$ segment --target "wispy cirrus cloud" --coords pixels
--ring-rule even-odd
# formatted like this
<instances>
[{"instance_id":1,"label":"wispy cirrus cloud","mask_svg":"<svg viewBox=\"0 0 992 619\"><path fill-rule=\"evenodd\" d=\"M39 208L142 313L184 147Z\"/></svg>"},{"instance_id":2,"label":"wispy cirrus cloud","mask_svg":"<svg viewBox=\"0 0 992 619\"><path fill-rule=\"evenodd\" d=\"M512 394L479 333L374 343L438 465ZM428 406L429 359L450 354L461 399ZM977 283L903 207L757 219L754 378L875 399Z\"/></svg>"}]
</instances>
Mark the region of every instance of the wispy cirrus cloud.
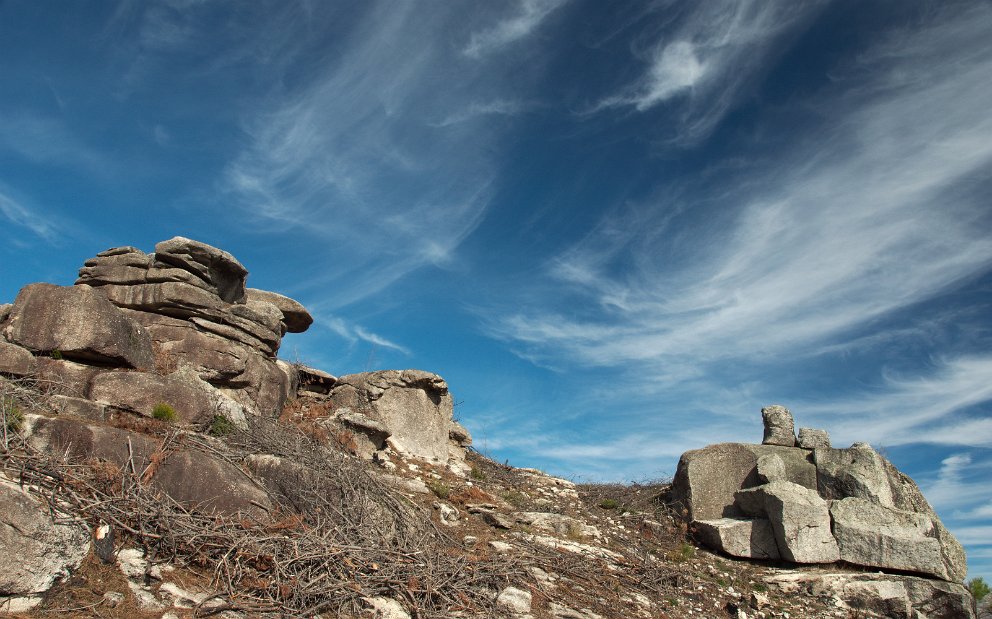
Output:
<instances>
[{"instance_id":1,"label":"wispy cirrus cloud","mask_svg":"<svg viewBox=\"0 0 992 619\"><path fill-rule=\"evenodd\" d=\"M669 204L648 202L612 212L588 237L548 263L534 312L505 313L489 325L494 334L527 346L529 354L562 355L588 366L616 366L633 361L678 364L773 356L786 351L811 351L840 344L851 330L889 313L925 300L992 268L992 240L985 232L991 223L980 184L992 165L992 120L986 112L992 83L981 77L992 71L992 48L969 16L952 17L901 42L900 54L875 52L875 68L883 79L865 82L857 71L837 79L841 92L819 102L833 114L797 151L714 186L696 202L684 196ZM939 60L926 62L930 49L942 45ZM968 52L954 52L957 39L969 41ZM989 54L972 53L977 46ZM860 62L873 62L867 53Z\"/></svg>"},{"instance_id":2,"label":"wispy cirrus cloud","mask_svg":"<svg viewBox=\"0 0 992 619\"><path fill-rule=\"evenodd\" d=\"M407 355L412 354L409 349L388 339L370 331L360 325L353 324L346 320L332 315L322 315L318 323L353 345L361 341L377 346L394 350Z\"/></svg>"},{"instance_id":3,"label":"wispy cirrus cloud","mask_svg":"<svg viewBox=\"0 0 992 619\"><path fill-rule=\"evenodd\" d=\"M495 139L491 129L480 124L451 122L431 125L423 110L468 109L473 113L507 113L507 106L472 109L481 76L463 65L441 36L452 16L445 11L424 13L412 5L375 4L358 16L346 36L331 49L323 48L324 39L300 43L298 55L308 77L287 89L279 89L245 114L246 147L227 166L222 188L261 222L324 240L329 248L326 260L336 256L335 265L307 285L334 288L333 303L342 306L374 294L425 264L445 267L456 249L477 226L486 212L495 171L486 147ZM326 7L317 7L314 14L299 19L333 22L333 13ZM287 62L283 71L302 71Z\"/></svg>"},{"instance_id":4,"label":"wispy cirrus cloud","mask_svg":"<svg viewBox=\"0 0 992 619\"><path fill-rule=\"evenodd\" d=\"M569 0L520 0L517 12L511 16L503 19L486 29L472 33L470 40L462 52L467 56L475 58L494 52L507 45L527 36L544 21L547 16L567 2Z\"/></svg>"},{"instance_id":5,"label":"wispy cirrus cloud","mask_svg":"<svg viewBox=\"0 0 992 619\"><path fill-rule=\"evenodd\" d=\"M762 68L782 37L802 28L824 4L823 2L799 3L784 1L747 1L730 3L695 3L673 28L666 29L657 40L633 51L647 63L647 69L639 79L600 101L589 112L628 106L641 113L670 101L679 100L674 114L679 117L677 142L692 143L704 138L736 104Z\"/></svg>"},{"instance_id":6,"label":"wispy cirrus cloud","mask_svg":"<svg viewBox=\"0 0 992 619\"><path fill-rule=\"evenodd\" d=\"M59 228L52 222L51 217L34 209L29 208L22 203L9 196L7 190L0 183L0 215L10 224L29 231L50 243L56 241L60 235Z\"/></svg>"}]
</instances>

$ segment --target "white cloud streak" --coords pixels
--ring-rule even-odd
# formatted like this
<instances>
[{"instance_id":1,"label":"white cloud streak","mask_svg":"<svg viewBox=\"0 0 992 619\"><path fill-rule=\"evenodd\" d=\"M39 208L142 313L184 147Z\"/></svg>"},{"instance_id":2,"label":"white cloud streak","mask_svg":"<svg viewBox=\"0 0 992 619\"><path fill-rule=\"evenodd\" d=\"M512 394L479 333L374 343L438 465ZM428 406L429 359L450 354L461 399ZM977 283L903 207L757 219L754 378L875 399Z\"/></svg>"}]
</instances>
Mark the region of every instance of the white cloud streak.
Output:
<instances>
[{"instance_id":1,"label":"white cloud streak","mask_svg":"<svg viewBox=\"0 0 992 619\"><path fill-rule=\"evenodd\" d=\"M28 208L21 203L8 196L1 185L0 188L0 214L11 224L28 230L37 236L51 243L59 237L59 230L46 215Z\"/></svg>"},{"instance_id":2,"label":"white cloud streak","mask_svg":"<svg viewBox=\"0 0 992 619\"><path fill-rule=\"evenodd\" d=\"M992 246L985 197L973 183L987 174L992 160L992 119L985 110L992 97L992 82L982 77L992 72L992 54L954 54L958 39L967 39L960 49L992 48L966 15L903 42L902 55L874 68L885 72L884 87L869 91L865 83L852 77L843 94L822 102L840 115L812 146L791 154L739 185L720 188L726 208L700 217L697 205L644 204L629 215L610 215L589 237L552 261L540 285L550 288L542 312L506 314L492 326L495 333L552 356L560 355L594 367L649 361L668 366L741 358L759 358L832 346L850 330L899 309L930 298L992 266ZM555 307L561 298L585 300L585 318ZM938 44L945 47L941 62L925 62L929 49ZM688 231L672 234L668 219L679 216ZM951 56L956 70L947 71Z\"/></svg>"},{"instance_id":3,"label":"white cloud streak","mask_svg":"<svg viewBox=\"0 0 992 619\"><path fill-rule=\"evenodd\" d=\"M374 295L422 265L447 266L459 244L476 228L487 210L495 170L486 149L495 137L489 126L473 123L428 124L425 109L470 109L479 98L473 88L482 77L459 65L466 60L451 57L441 35L451 17L442 12L425 14L413 5L376 4L358 20L333 55L302 46L297 58L311 65L312 77L294 88L281 90L246 117L245 126L250 145L227 167L224 188L263 223L314 237L328 246L327 255L314 257L335 263L307 285L335 290L328 302L340 307ZM505 105L471 111L475 113L500 113L508 111ZM330 19L319 6L317 21ZM301 70L288 62L283 71ZM317 54L318 63L304 54Z\"/></svg>"},{"instance_id":4,"label":"white cloud streak","mask_svg":"<svg viewBox=\"0 0 992 619\"><path fill-rule=\"evenodd\" d=\"M512 16L502 20L487 29L473 33L463 52L466 56L476 58L499 51L500 49L529 35L543 22L548 15L566 3L567 0L520 0L518 12Z\"/></svg>"},{"instance_id":5,"label":"white cloud streak","mask_svg":"<svg viewBox=\"0 0 992 619\"><path fill-rule=\"evenodd\" d=\"M824 5L820 2L803 3L754 0L728 3L712 2L693 4L689 13L674 30L668 31L648 50L635 50L648 64L647 70L637 81L596 104L592 111L629 106L642 113L667 102L677 101L680 124L676 142L693 143L707 136L731 108L735 106L754 76L759 73L781 36L800 28Z\"/></svg>"},{"instance_id":6,"label":"white cloud streak","mask_svg":"<svg viewBox=\"0 0 992 619\"><path fill-rule=\"evenodd\" d=\"M374 333L359 325L355 325L339 317L331 315L322 315L317 323L354 345L361 340L373 345L398 351L409 356L412 352L407 348L388 339Z\"/></svg>"}]
</instances>

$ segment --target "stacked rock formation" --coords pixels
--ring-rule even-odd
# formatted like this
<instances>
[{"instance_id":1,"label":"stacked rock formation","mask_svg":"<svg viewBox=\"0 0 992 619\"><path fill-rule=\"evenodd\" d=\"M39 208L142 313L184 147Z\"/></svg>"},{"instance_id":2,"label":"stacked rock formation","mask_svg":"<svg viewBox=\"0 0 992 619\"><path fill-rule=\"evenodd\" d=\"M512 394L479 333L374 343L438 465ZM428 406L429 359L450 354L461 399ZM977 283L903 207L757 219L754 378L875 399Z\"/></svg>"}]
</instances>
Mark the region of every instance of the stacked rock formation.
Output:
<instances>
[{"instance_id":1,"label":"stacked rock formation","mask_svg":"<svg viewBox=\"0 0 992 619\"><path fill-rule=\"evenodd\" d=\"M954 590L967 574L964 549L942 523L914 482L864 442L845 449L831 448L826 431L802 428L797 442L792 415L784 406L773 406L762 409L765 431L762 445L727 443L687 452L681 456L670 497L683 509L702 542L715 549L737 557L788 561L803 564L822 564L840 562L947 581Z\"/></svg>"}]
</instances>

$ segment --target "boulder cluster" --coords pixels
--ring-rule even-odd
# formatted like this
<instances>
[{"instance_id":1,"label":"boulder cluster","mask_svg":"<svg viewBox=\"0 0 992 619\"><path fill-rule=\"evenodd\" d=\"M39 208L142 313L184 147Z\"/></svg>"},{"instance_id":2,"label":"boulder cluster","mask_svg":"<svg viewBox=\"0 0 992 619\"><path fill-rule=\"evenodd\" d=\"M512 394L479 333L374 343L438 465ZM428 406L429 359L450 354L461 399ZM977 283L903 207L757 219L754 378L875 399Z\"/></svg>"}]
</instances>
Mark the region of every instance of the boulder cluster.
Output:
<instances>
[{"instance_id":1,"label":"boulder cluster","mask_svg":"<svg viewBox=\"0 0 992 619\"><path fill-rule=\"evenodd\" d=\"M445 381L435 374L416 370L371 372L335 378L332 374L277 358L284 334L305 332L314 320L301 303L280 294L246 287L247 269L230 253L188 238L176 237L157 244L153 254L129 246L108 249L85 261L73 286L34 283L23 287L12 304L0 304L0 387L28 379L45 392L45 407L20 412L19 431L33 449L82 461L104 461L119 465L147 462L164 449L160 437L143 425L166 421L182 431L208 433L217 428L244 426L250 417L280 417L294 401L298 407L313 405L321 418L309 420L345 435L355 454L387 462L391 456L427 459L464 475L465 447L472 441L467 431L453 420L452 400ZM151 484L182 504L225 514L265 512L273 507L263 483L225 459L176 446L150 479ZM11 506L0 513L0 530L7 531L6 548L49 548L51 540L74 540L75 551L8 553L15 565L0 568L13 582L0 582L0 592L38 591L81 558L90 540L62 525L21 527L18 522L36 519L47 509L0 476L0 505Z\"/></svg>"},{"instance_id":2,"label":"boulder cluster","mask_svg":"<svg viewBox=\"0 0 992 619\"><path fill-rule=\"evenodd\" d=\"M783 406L763 408L764 438L761 445L725 443L687 452L680 459L671 495L702 542L714 549L736 557L814 564L842 563L947 582L939 588L967 596L961 584L967 571L964 549L952 534L946 529L915 483L865 442L844 449L832 448L826 431L802 428L796 438L792 414Z\"/></svg>"}]
</instances>

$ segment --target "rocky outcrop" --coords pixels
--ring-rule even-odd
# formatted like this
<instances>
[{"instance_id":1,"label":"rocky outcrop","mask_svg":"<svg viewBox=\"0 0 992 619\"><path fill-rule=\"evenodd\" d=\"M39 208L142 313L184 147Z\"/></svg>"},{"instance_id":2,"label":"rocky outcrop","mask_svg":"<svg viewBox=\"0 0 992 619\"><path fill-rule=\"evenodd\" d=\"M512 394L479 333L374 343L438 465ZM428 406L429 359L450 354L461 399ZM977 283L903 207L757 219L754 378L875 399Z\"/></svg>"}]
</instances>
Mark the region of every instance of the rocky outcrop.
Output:
<instances>
[{"instance_id":1,"label":"rocky outcrop","mask_svg":"<svg viewBox=\"0 0 992 619\"><path fill-rule=\"evenodd\" d=\"M251 288L246 290L248 301L268 302L278 308L282 314L282 319L289 333L301 333L307 330L313 322L313 318L303 305L293 299L277 293Z\"/></svg>"},{"instance_id":2,"label":"rocky outcrop","mask_svg":"<svg viewBox=\"0 0 992 619\"><path fill-rule=\"evenodd\" d=\"M52 518L50 507L5 475L0 475L0 546L3 550L0 554L0 603L6 611L23 611L41 602L38 595L49 589L56 580L68 575L69 571L78 567L88 552L90 536L84 524L61 519L58 523Z\"/></svg>"},{"instance_id":3,"label":"rocky outcrop","mask_svg":"<svg viewBox=\"0 0 992 619\"><path fill-rule=\"evenodd\" d=\"M796 440L793 416L787 408L779 405L774 405L763 408L761 412L764 424L764 435L762 443L768 445L778 445L792 447L796 445Z\"/></svg>"},{"instance_id":4,"label":"rocky outcrop","mask_svg":"<svg viewBox=\"0 0 992 619\"><path fill-rule=\"evenodd\" d=\"M347 428L357 430L374 450L384 448L387 441L396 452L427 460L445 463L451 460L464 460L464 448L470 440L467 431L453 421L453 402L446 382L438 375L418 370L387 370L339 377L328 396L335 412L330 419Z\"/></svg>"},{"instance_id":5,"label":"rocky outcrop","mask_svg":"<svg viewBox=\"0 0 992 619\"><path fill-rule=\"evenodd\" d=\"M0 375L5 375L19 377L34 375L37 370L37 362L29 350L13 344L0 340Z\"/></svg>"},{"instance_id":6,"label":"rocky outcrop","mask_svg":"<svg viewBox=\"0 0 992 619\"><path fill-rule=\"evenodd\" d=\"M3 331L5 339L35 353L54 354L67 359L146 370L153 366L153 354L150 336L146 330L133 322L103 296L89 288L79 287L64 287L47 284L31 284L22 289L16 299Z\"/></svg>"},{"instance_id":7,"label":"rocky outcrop","mask_svg":"<svg viewBox=\"0 0 992 619\"><path fill-rule=\"evenodd\" d=\"M916 577L882 574L836 573L786 571L765 578L765 582L770 589L793 595L826 596L833 598L835 607L851 611L855 616L915 619L967 619L975 616L972 609L972 597L962 584Z\"/></svg>"},{"instance_id":8,"label":"rocky outcrop","mask_svg":"<svg viewBox=\"0 0 992 619\"><path fill-rule=\"evenodd\" d=\"M140 433L70 418L53 418L30 415L23 432L33 447L46 453L62 453L74 461L102 460L118 468L127 467L139 473L151 471L147 476L152 485L186 507L219 514L253 513L258 515L266 513L271 509L271 503L266 492L249 476L232 464L203 451L163 444L161 439ZM154 471L147 468L154 463Z\"/></svg>"},{"instance_id":9,"label":"rocky outcrop","mask_svg":"<svg viewBox=\"0 0 992 619\"><path fill-rule=\"evenodd\" d=\"M832 563L838 561L903 573L910 572L953 582L962 582L967 571L963 548L945 528L916 485L867 444L858 443L847 449L830 448L823 432L803 432L807 448L770 445L720 444L682 454L669 498L694 526L701 542L734 556L750 558L780 558L797 563ZM788 444L793 418L783 406L764 408L765 438ZM774 551L768 540L769 528L774 536Z\"/></svg>"}]
</instances>

